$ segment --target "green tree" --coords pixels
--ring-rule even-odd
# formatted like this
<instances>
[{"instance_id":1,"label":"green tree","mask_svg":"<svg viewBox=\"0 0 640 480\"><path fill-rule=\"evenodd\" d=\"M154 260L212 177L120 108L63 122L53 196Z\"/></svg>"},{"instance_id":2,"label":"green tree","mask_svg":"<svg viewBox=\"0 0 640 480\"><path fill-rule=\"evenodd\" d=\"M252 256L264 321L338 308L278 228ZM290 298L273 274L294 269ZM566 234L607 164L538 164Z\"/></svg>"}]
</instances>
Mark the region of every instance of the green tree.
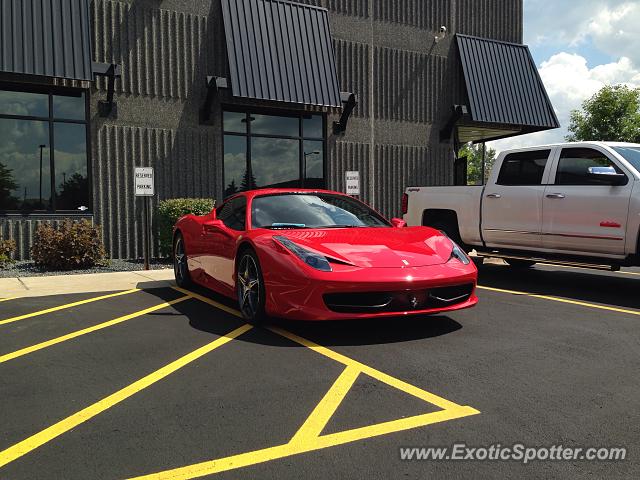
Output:
<instances>
[{"instance_id":1,"label":"green tree","mask_svg":"<svg viewBox=\"0 0 640 480\"><path fill-rule=\"evenodd\" d=\"M18 189L18 185L15 181L11 169L0 162L0 208L8 209L12 209L16 208L18 199L12 195L12 191Z\"/></svg>"},{"instance_id":2,"label":"green tree","mask_svg":"<svg viewBox=\"0 0 640 480\"><path fill-rule=\"evenodd\" d=\"M640 89L634 89L624 85L607 85L589 99L583 102L581 110L572 110L570 124L568 128L570 133L566 136L566 141L617 141L640 142Z\"/></svg>"},{"instance_id":3,"label":"green tree","mask_svg":"<svg viewBox=\"0 0 640 480\"><path fill-rule=\"evenodd\" d=\"M459 150L458 157L467 157L467 184L472 185L478 185L484 183L481 181L482 175L482 144L477 144L467 143ZM485 159L485 183L489 175L492 167L496 158L496 150L491 148L486 148Z\"/></svg>"}]
</instances>

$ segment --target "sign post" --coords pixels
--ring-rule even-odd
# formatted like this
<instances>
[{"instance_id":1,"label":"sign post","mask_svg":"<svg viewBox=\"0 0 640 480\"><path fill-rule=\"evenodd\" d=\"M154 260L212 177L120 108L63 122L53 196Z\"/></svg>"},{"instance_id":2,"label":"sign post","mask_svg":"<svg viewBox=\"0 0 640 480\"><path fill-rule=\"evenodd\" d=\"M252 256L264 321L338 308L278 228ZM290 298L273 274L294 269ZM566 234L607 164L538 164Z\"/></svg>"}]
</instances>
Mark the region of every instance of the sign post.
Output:
<instances>
[{"instance_id":1,"label":"sign post","mask_svg":"<svg viewBox=\"0 0 640 480\"><path fill-rule=\"evenodd\" d=\"M154 185L154 172L152 167L135 167L134 176L134 188L136 197L145 197L143 200L143 240L144 262L144 270L149 270L150 243L151 239L151 230L149 208L150 198L154 196L155 192Z\"/></svg>"},{"instance_id":2,"label":"sign post","mask_svg":"<svg viewBox=\"0 0 640 480\"><path fill-rule=\"evenodd\" d=\"M346 189L346 194L354 196L360 196L360 178L359 171L345 171Z\"/></svg>"}]
</instances>

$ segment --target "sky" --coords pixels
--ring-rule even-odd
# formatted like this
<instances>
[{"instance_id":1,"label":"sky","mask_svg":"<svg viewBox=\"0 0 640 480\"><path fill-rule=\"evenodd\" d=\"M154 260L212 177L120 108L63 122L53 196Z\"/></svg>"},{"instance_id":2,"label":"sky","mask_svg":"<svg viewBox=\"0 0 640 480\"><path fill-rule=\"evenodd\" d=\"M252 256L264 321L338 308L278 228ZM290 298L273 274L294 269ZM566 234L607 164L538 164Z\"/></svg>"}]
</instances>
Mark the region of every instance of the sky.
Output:
<instances>
[{"instance_id":1,"label":"sky","mask_svg":"<svg viewBox=\"0 0 640 480\"><path fill-rule=\"evenodd\" d=\"M497 150L564 141L568 126L571 110L580 108L583 101L589 98L606 84L626 84L632 87L640 87L640 0L524 0L524 43L529 46L561 125L559 129L519 136L486 144Z\"/></svg>"}]
</instances>

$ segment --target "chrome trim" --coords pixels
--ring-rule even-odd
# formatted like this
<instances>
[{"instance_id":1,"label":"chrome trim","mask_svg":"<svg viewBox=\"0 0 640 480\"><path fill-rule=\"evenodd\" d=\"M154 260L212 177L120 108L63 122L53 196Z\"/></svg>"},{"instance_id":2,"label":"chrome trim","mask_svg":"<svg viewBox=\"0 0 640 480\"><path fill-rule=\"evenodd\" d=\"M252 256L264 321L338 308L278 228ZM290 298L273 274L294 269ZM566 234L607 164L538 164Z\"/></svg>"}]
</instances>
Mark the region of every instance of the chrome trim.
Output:
<instances>
[{"instance_id":1,"label":"chrome trim","mask_svg":"<svg viewBox=\"0 0 640 480\"><path fill-rule=\"evenodd\" d=\"M471 295L469 294L464 294L453 298L447 299L433 295L434 294L429 294L429 298L445 303L453 303L467 298Z\"/></svg>"}]
</instances>

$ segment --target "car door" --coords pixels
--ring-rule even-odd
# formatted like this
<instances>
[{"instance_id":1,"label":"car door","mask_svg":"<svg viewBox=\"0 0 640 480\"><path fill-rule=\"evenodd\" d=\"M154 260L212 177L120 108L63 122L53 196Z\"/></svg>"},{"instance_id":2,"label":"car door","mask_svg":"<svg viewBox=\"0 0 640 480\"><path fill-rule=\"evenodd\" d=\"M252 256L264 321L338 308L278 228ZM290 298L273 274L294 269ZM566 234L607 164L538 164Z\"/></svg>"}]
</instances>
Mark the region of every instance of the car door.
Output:
<instances>
[{"instance_id":1,"label":"car door","mask_svg":"<svg viewBox=\"0 0 640 480\"><path fill-rule=\"evenodd\" d=\"M522 249L533 249L541 247L542 203L546 180L549 174L551 148L506 154L499 171L493 173L482 200L482 231L484 242L491 247Z\"/></svg>"},{"instance_id":2,"label":"car door","mask_svg":"<svg viewBox=\"0 0 640 480\"><path fill-rule=\"evenodd\" d=\"M246 229L246 199L243 195L227 201L217 210L216 219L221 221L222 225L211 225L203 224L203 241L205 252L201 259L205 273L214 283L219 288L232 292L234 288L234 273L236 246L238 238Z\"/></svg>"},{"instance_id":3,"label":"car door","mask_svg":"<svg viewBox=\"0 0 640 480\"><path fill-rule=\"evenodd\" d=\"M625 250L626 227L631 191L633 187L632 175L603 149L592 147L564 147L561 152L554 170L552 184L546 187L543 203L543 246L548 249L579 254L601 254L624 255ZM606 181L606 176L590 174L589 169L626 174L627 182L623 185L613 185Z\"/></svg>"}]
</instances>

